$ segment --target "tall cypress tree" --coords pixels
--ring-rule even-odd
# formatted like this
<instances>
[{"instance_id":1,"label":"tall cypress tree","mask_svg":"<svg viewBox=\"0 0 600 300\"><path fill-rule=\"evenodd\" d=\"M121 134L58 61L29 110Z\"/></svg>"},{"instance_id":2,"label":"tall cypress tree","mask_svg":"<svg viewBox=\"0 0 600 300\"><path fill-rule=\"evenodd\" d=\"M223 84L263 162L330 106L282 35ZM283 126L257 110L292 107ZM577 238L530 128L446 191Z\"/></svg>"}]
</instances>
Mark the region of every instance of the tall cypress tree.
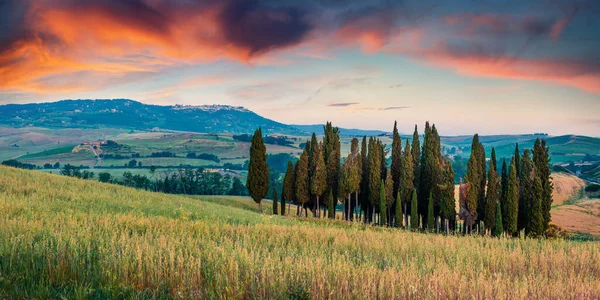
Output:
<instances>
[{"instance_id":1,"label":"tall cypress tree","mask_svg":"<svg viewBox=\"0 0 600 300\"><path fill-rule=\"evenodd\" d=\"M401 139L397 127L397 122L394 122L393 135L392 150L392 154L391 159L392 157L391 168L391 175L393 179L393 191L395 197L398 193L401 182L402 172L402 150ZM400 202L400 200L397 201Z\"/></svg>"},{"instance_id":2,"label":"tall cypress tree","mask_svg":"<svg viewBox=\"0 0 600 300\"><path fill-rule=\"evenodd\" d=\"M411 148L411 153L413 157L413 163L414 177L413 175L414 181L414 185L415 189L419 190L420 174L420 165L419 167L420 160L421 150L419 138L419 134L417 129L417 125L415 123L415 128L413 134Z\"/></svg>"},{"instance_id":3,"label":"tall cypress tree","mask_svg":"<svg viewBox=\"0 0 600 300\"><path fill-rule=\"evenodd\" d=\"M340 148L339 129L332 126L331 122L327 122L324 128L325 134L323 144L323 150L326 168L327 168L327 177L326 194L330 190L332 191L334 199L337 199L339 195L339 185L340 163Z\"/></svg>"},{"instance_id":4,"label":"tall cypress tree","mask_svg":"<svg viewBox=\"0 0 600 300\"><path fill-rule=\"evenodd\" d=\"M369 214L373 214L375 208L379 206L379 187L381 180L381 169L380 152L380 148L378 143L375 138L370 138L369 143L368 159L369 163L368 171L369 195L369 201L371 210Z\"/></svg>"},{"instance_id":5,"label":"tall cypress tree","mask_svg":"<svg viewBox=\"0 0 600 300\"><path fill-rule=\"evenodd\" d=\"M520 179L521 173L521 156L518 143L516 143L515 146L515 151L514 155L516 172L517 174L517 178Z\"/></svg>"},{"instance_id":6,"label":"tall cypress tree","mask_svg":"<svg viewBox=\"0 0 600 300\"><path fill-rule=\"evenodd\" d=\"M500 182L497 171L495 169L496 164L495 159L495 150L496 149L492 148L492 157L490 161L490 166L488 172L487 191L485 208L483 221L486 229L490 229L490 234L495 227L496 219L496 215L495 217L497 203L500 196Z\"/></svg>"},{"instance_id":7,"label":"tall cypress tree","mask_svg":"<svg viewBox=\"0 0 600 300\"><path fill-rule=\"evenodd\" d=\"M480 151L478 134L475 134L472 142L470 160L469 158L466 180L467 185L466 196L465 214L469 215L465 219L465 225L468 233L471 229L473 220L477 217L479 200L479 191L480 185L479 185L481 176L479 164L481 163L479 151Z\"/></svg>"},{"instance_id":8,"label":"tall cypress tree","mask_svg":"<svg viewBox=\"0 0 600 300\"><path fill-rule=\"evenodd\" d=\"M542 202L543 191L542 184L540 178L536 176L534 180L533 187L532 196L530 200L529 211L529 215L527 221L526 232L528 236L535 237L539 237L543 235L544 231L543 217L542 210Z\"/></svg>"},{"instance_id":9,"label":"tall cypress tree","mask_svg":"<svg viewBox=\"0 0 600 300\"><path fill-rule=\"evenodd\" d=\"M529 149L525 149L525 150L521 159L521 168L520 187L522 195L519 200L519 217L518 224L519 230L526 229L526 233L528 233L526 228L528 223L530 222L529 219L531 215L531 204L535 196L534 193L534 180L535 174L533 161L531 159Z\"/></svg>"},{"instance_id":10,"label":"tall cypress tree","mask_svg":"<svg viewBox=\"0 0 600 300\"><path fill-rule=\"evenodd\" d=\"M550 179L551 170L550 169L550 164L549 149L546 145L546 141L537 139L534 145L534 161L536 172L536 176L540 179L542 188L541 203L541 208L543 220L543 228L545 232L551 219L551 215L550 212L553 199L552 198L553 185Z\"/></svg>"},{"instance_id":11,"label":"tall cypress tree","mask_svg":"<svg viewBox=\"0 0 600 300\"><path fill-rule=\"evenodd\" d=\"M486 175L486 159L485 150L482 144L479 142L479 149L478 153L480 162L477 166L480 168L479 173L481 175L479 179L479 185L478 192L479 190L478 200L479 204L478 205L478 217L479 221L483 221L485 216L486 206L486 182L487 184ZM495 205L494 208L495 210Z\"/></svg>"},{"instance_id":12,"label":"tall cypress tree","mask_svg":"<svg viewBox=\"0 0 600 300\"><path fill-rule=\"evenodd\" d=\"M405 147L405 150L403 154L403 159L402 164L403 166L402 171L401 182L399 190L404 208L405 226L408 226L408 218L409 210L408 206L411 200L412 194L415 188L414 183L414 164L410 146L407 139Z\"/></svg>"},{"instance_id":13,"label":"tall cypress tree","mask_svg":"<svg viewBox=\"0 0 600 300\"><path fill-rule=\"evenodd\" d=\"M386 203L385 207L386 207L387 224L388 226L392 226L393 218L392 220L394 213L393 208L395 204L395 197L393 189L393 186L394 182L391 173L391 171L388 171L386 175L385 183Z\"/></svg>"},{"instance_id":14,"label":"tall cypress tree","mask_svg":"<svg viewBox=\"0 0 600 300\"><path fill-rule=\"evenodd\" d=\"M263 140L261 128L260 128L255 131L252 139L250 151L250 158L248 168L248 174L246 186L252 199L258 204L259 212L262 213L262 200L266 195L269 189L269 172L267 162L266 147Z\"/></svg>"},{"instance_id":15,"label":"tall cypress tree","mask_svg":"<svg viewBox=\"0 0 600 300\"><path fill-rule=\"evenodd\" d=\"M418 204L417 198L416 189L414 189L412 193L411 200L411 207L410 224L410 228L413 230L417 229L419 226Z\"/></svg>"},{"instance_id":16,"label":"tall cypress tree","mask_svg":"<svg viewBox=\"0 0 600 300\"><path fill-rule=\"evenodd\" d=\"M454 194L455 187L454 184L454 172L452 166L450 162L446 162L446 164L444 168L442 189L440 208L440 216L447 221L446 229L448 232L450 228L454 228L455 221L456 215L456 202Z\"/></svg>"},{"instance_id":17,"label":"tall cypress tree","mask_svg":"<svg viewBox=\"0 0 600 300\"><path fill-rule=\"evenodd\" d=\"M430 142L431 134L431 128L428 121L425 126L424 138L422 148L421 156L419 166L420 170L419 191L418 195L419 199L419 214L422 215L424 220L427 220L428 204L428 195L430 194L432 185L431 178L432 180L431 167L433 159L432 143Z\"/></svg>"},{"instance_id":18,"label":"tall cypress tree","mask_svg":"<svg viewBox=\"0 0 600 300\"><path fill-rule=\"evenodd\" d=\"M273 215L277 215L278 213L278 200L277 189L275 188L273 188L273 198L272 202L273 206Z\"/></svg>"},{"instance_id":19,"label":"tall cypress tree","mask_svg":"<svg viewBox=\"0 0 600 300\"><path fill-rule=\"evenodd\" d=\"M306 203L308 203L310 199L309 169L308 156L307 146L302 153L297 163L297 167L295 179L296 179L295 188L295 198L299 206L304 207Z\"/></svg>"},{"instance_id":20,"label":"tall cypress tree","mask_svg":"<svg viewBox=\"0 0 600 300\"><path fill-rule=\"evenodd\" d=\"M514 235L518 230L518 221L519 199L519 190L517 180L516 165L515 158L513 157L510 164L508 172L508 178L505 208L502 218L505 225L504 230L510 235Z\"/></svg>"},{"instance_id":21,"label":"tall cypress tree","mask_svg":"<svg viewBox=\"0 0 600 300\"><path fill-rule=\"evenodd\" d=\"M323 156L322 145L316 144L311 145L313 152L313 164L311 167L311 173L310 184L311 194L316 198L316 202L315 209L313 212L314 217L319 212L320 204L320 197L324 192L327 186L327 177L326 168Z\"/></svg>"},{"instance_id":22,"label":"tall cypress tree","mask_svg":"<svg viewBox=\"0 0 600 300\"><path fill-rule=\"evenodd\" d=\"M282 215L285 215L286 209L285 207L286 201L289 203L293 202L295 197L295 187L294 189L295 181L295 169L293 163L290 161L288 161L288 166L284 178L282 204Z\"/></svg>"},{"instance_id":23,"label":"tall cypress tree","mask_svg":"<svg viewBox=\"0 0 600 300\"><path fill-rule=\"evenodd\" d=\"M500 201L501 209L503 217L502 219L503 221L503 228L506 228L506 221L504 217L506 214L507 191L508 187L508 174L506 162L506 159L503 159L502 169L501 176L501 192Z\"/></svg>"},{"instance_id":24,"label":"tall cypress tree","mask_svg":"<svg viewBox=\"0 0 600 300\"><path fill-rule=\"evenodd\" d=\"M368 149L366 136L364 136L362 140L361 147L361 162L362 160L361 168L362 166L360 189L360 201L361 209L364 215L363 220L366 224L368 221L368 213L367 213L370 201L369 200L369 166Z\"/></svg>"},{"instance_id":25,"label":"tall cypress tree","mask_svg":"<svg viewBox=\"0 0 600 300\"><path fill-rule=\"evenodd\" d=\"M503 233L503 227L502 214L500 202L497 202L496 205L495 221L495 225L492 232L492 235L496 237L500 237Z\"/></svg>"},{"instance_id":26,"label":"tall cypress tree","mask_svg":"<svg viewBox=\"0 0 600 300\"><path fill-rule=\"evenodd\" d=\"M386 211L387 213L386 204L387 200L384 182L383 179L380 184L380 194L379 192L380 198L380 225L382 226L386 226L387 224L387 216Z\"/></svg>"}]
</instances>

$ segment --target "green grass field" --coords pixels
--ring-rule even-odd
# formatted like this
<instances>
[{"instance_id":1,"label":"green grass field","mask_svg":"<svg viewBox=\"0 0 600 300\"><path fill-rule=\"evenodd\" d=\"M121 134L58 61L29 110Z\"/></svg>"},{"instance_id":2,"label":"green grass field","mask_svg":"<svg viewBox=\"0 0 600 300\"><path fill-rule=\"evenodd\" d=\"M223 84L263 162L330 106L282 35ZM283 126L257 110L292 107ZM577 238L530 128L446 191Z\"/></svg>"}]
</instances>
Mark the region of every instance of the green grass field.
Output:
<instances>
[{"instance_id":1,"label":"green grass field","mask_svg":"<svg viewBox=\"0 0 600 300\"><path fill-rule=\"evenodd\" d=\"M293 299L440 298L491 298L504 299L527 298L600 298L600 243L551 240L496 239L485 237L458 237L416 233L335 221L261 215L252 210L253 201L242 197L187 197L146 192L114 185L4 167L0 169L0 298L129 299L174 298L231 299Z\"/></svg>"}]
</instances>

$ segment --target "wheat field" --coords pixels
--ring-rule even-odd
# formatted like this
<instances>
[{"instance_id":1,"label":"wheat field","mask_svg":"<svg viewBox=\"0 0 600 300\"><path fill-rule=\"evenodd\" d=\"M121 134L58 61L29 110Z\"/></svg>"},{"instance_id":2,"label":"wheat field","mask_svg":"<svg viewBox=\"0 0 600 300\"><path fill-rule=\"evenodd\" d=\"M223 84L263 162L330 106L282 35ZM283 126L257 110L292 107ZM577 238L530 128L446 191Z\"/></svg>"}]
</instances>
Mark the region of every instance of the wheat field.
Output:
<instances>
[{"instance_id":1,"label":"wheat field","mask_svg":"<svg viewBox=\"0 0 600 300\"><path fill-rule=\"evenodd\" d=\"M335 220L317 220L265 215L221 204L217 200L152 193L118 186L5 167L0 168L0 298L137 299L283 299L397 299L482 298L499 299L536 298L600 298L600 243L557 240L503 239L426 234L347 223ZM227 201L237 204L244 199L236 198Z\"/></svg>"}]
</instances>

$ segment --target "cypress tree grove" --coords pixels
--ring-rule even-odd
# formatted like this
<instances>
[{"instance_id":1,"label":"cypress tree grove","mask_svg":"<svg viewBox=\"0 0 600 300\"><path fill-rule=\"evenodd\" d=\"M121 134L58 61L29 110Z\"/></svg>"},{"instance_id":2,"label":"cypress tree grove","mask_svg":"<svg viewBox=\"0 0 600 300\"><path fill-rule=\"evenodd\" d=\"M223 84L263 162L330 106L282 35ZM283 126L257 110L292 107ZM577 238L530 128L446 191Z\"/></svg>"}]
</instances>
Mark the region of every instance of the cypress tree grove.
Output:
<instances>
[{"instance_id":1,"label":"cypress tree grove","mask_svg":"<svg viewBox=\"0 0 600 300\"><path fill-rule=\"evenodd\" d=\"M496 220L496 203L499 203L500 191L500 182L497 171L495 169L496 164L495 159L495 150L496 149L492 148L492 156L488 173L487 190L486 201L483 221L486 229L489 229L491 234L495 226Z\"/></svg>"},{"instance_id":2,"label":"cypress tree grove","mask_svg":"<svg viewBox=\"0 0 600 300\"><path fill-rule=\"evenodd\" d=\"M414 182L414 164L410 146L407 139L402 163L403 166L402 171L401 182L399 190L404 208L405 226L408 226L408 217L409 211L408 204L410 203L413 191L415 189Z\"/></svg>"},{"instance_id":3,"label":"cypress tree grove","mask_svg":"<svg viewBox=\"0 0 600 300\"><path fill-rule=\"evenodd\" d=\"M445 229L448 234L450 228L454 228L455 224L456 212L456 202L454 194L455 187L454 184L454 172L452 166L450 162L446 162L446 164L444 168L442 189L440 207L440 216L444 219Z\"/></svg>"},{"instance_id":4,"label":"cypress tree grove","mask_svg":"<svg viewBox=\"0 0 600 300\"><path fill-rule=\"evenodd\" d=\"M418 202L417 199L416 189L414 189L412 193L411 200L411 207L410 224L410 228L413 230L420 228L419 227Z\"/></svg>"},{"instance_id":5,"label":"cypress tree grove","mask_svg":"<svg viewBox=\"0 0 600 300\"><path fill-rule=\"evenodd\" d=\"M273 198L272 202L273 206L273 215L277 215L278 213L278 200L277 189L275 188L273 188Z\"/></svg>"},{"instance_id":6,"label":"cypress tree grove","mask_svg":"<svg viewBox=\"0 0 600 300\"><path fill-rule=\"evenodd\" d=\"M295 194L298 205L304 207L306 203L308 203L310 199L309 169L308 156L307 146L302 153L297 163L297 169L295 179L296 179L295 188Z\"/></svg>"},{"instance_id":7,"label":"cypress tree grove","mask_svg":"<svg viewBox=\"0 0 600 300\"><path fill-rule=\"evenodd\" d=\"M500 202L497 202L496 205L495 221L495 225L492 232L492 235L496 237L500 237L503 233L503 225L501 207Z\"/></svg>"},{"instance_id":8,"label":"cypress tree grove","mask_svg":"<svg viewBox=\"0 0 600 300\"><path fill-rule=\"evenodd\" d=\"M395 197L398 193L400 184L401 184L402 170L402 162L403 156L402 158L401 139L397 127L397 123L395 120L394 124L393 133L392 152L391 159L392 157L391 168L391 175L393 179L393 193ZM400 203L400 200L397 201Z\"/></svg>"},{"instance_id":9,"label":"cypress tree grove","mask_svg":"<svg viewBox=\"0 0 600 300\"><path fill-rule=\"evenodd\" d=\"M260 214L262 212L262 200L266 195L269 189L269 172L267 162L266 148L262 136L262 132L260 128L255 131L252 139L250 151L250 158L248 168L248 174L246 186L251 197L258 205Z\"/></svg>"},{"instance_id":10,"label":"cypress tree grove","mask_svg":"<svg viewBox=\"0 0 600 300\"><path fill-rule=\"evenodd\" d=\"M387 200L384 181L382 180L381 179L380 188L380 193L379 191L380 199L380 225L382 226L386 226L387 224L387 213L386 215L387 210L386 206Z\"/></svg>"},{"instance_id":11,"label":"cypress tree grove","mask_svg":"<svg viewBox=\"0 0 600 300\"><path fill-rule=\"evenodd\" d=\"M428 201L428 205L427 222L427 230L432 231L436 230L435 229L435 222L433 210L434 210L433 206L433 200L432 193L430 193Z\"/></svg>"},{"instance_id":12,"label":"cypress tree grove","mask_svg":"<svg viewBox=\"0 0 600 300\"><path fill-rule=\"evenodd\" d=\"M310 189L313 196L316 197L316 201L315 210L312 212L315 217L318 211L320 215L320 197L324 192L327 186L327 177L326 168L323 155L322 145L316 144L311 145L313 151L313 155L312 176L310 179Z\"/></svg>"},{"instance_id":13,"label":"cypress tree grove","mask_svg":"<svg viewBox=\"0 0 600 300\"><path fill-rule=\"evenodd\" d=\"M504 224L505 224L504 229L509 235L514 235L518 230L518 221L519 199L519 189L517 181L516 165L515 158L513 157L510 164L508 172L508 178L506 198L505 209L503 216L502 216Z\"/></svg>"}]
</instances>

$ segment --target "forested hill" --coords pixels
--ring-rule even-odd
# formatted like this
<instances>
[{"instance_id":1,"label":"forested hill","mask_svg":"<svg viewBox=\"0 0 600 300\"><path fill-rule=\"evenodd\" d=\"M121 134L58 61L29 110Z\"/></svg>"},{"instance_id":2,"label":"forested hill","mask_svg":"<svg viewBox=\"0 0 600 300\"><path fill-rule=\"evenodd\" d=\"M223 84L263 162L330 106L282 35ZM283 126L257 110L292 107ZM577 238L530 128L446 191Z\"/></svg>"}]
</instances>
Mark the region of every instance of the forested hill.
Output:
<instances>
[{"instance_id":1,"label":"forested hill","mask_svg":"<svg viewBox=\"0 0 600 300\"><path fill-rule=\"evenodd\" d=\"M113 100L68 100L46 103L16 104L0 105L0 124L15 127L35 126L40 127L83 128L112 127L138 129L150 129L155 128L180 131L209 132L224 133L222 132L251 133L255 128L262 127L264 132L293 133L299 131L299 129L265 118L245 108L223 105L186 106L179 105L169 106L150 105L127 99L117 99Z\"/></svg>"}]
</instances>

